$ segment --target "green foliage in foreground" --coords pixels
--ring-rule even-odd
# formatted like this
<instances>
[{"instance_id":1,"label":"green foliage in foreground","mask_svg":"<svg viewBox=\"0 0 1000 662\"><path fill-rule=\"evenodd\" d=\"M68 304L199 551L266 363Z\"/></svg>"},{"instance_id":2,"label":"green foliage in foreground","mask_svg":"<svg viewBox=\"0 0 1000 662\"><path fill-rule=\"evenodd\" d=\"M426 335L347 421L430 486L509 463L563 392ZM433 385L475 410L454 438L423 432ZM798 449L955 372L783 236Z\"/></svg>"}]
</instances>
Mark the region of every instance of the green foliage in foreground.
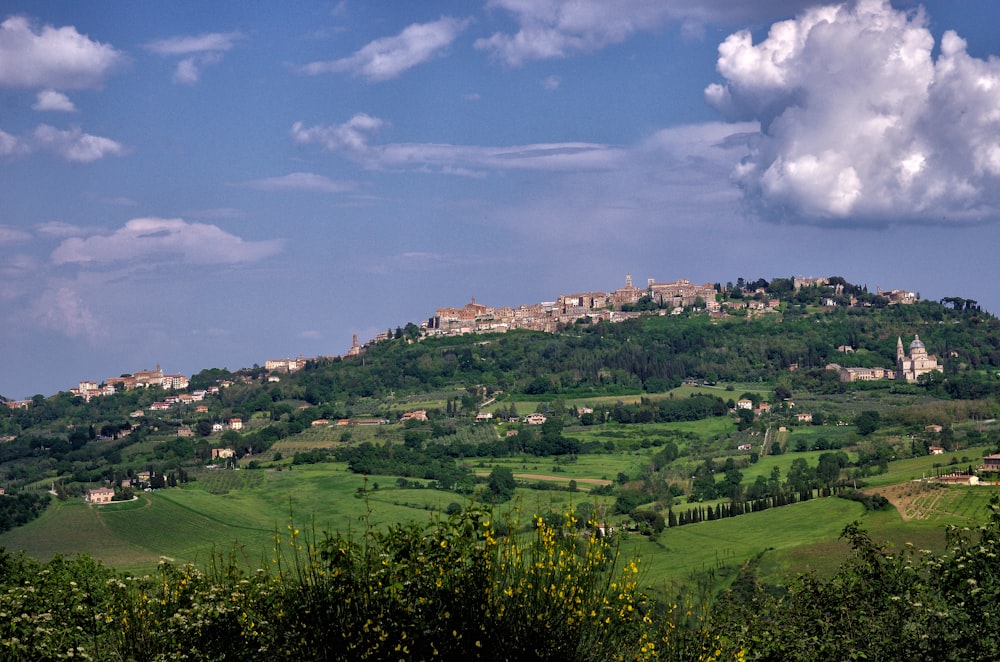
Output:
<instances>
[{"instance_id":1,"label":"green foliage in foreground","mask_svg":"<svg viewBox=\"0 0 1000 662\"><path fill-rule=\"evenodd\" d=\"M1000 550L1000 508L994 499L990 523L976 529L948 527L948 549L941 555L908 546L897 551L880 546L855 524L847 527L842 535L852 543L854 555L827 581L806 575L793 583L788 594L777 599L754 586L712 615L711 625L721 639L748 650L747 660L840 660L855 659L888 660L916 659L935 660L995 660L1000 646L1000 615L996 608L1000 588L997 555Z\"/></svg>"},{"instance_id":2,"label":"green foliage in foreground","mask_svg":"<svg viewBox=\"0 0 1000 662\"><path fill-rule=\"evenodd\" d=\"M256 659L343 660L424 659L643 659L655 653L644 620L648 605L638 589L638 568L634 561L618 565L617 547L604 537L577 534L576 523L568 514L563 525L553 526L536 517L526 533L519 534L514 522L492 522L490 511L474 509L427 525L396 525L383 532L371 529L357 538L330 534L314 544L289 522L288 531L275 537L275 548L267 568L246 572L240 562L219 557L208 569L162 563L152 576L128 578L85 557L41 563L20 555L0 554L0 658L7 660L82 658L120 660L239 660Z\"/></svg>"},{"instance_id":3,"label":"green foliage in foreground","mask_svg":"<svg viewBox=\"0 0 1000 662\"><path fill-rule=\"evenodd\" d=\"M854 523L843 531L855 552L828 580L803 575L780 594L755 585L749 571L713 604L681 595L674 605L656 600L641 592L637 561L620 560L613 540L578 532L572 513L558 526L536 517L526 532L517 533L516 522L493 522L488 511L475 509L424 525L396 525L383 532L369 530L357 538L333 534L313 543L289 522L288 531L275 537L275 548L266 568L245 572L239 563L220 556L207 568L163 563L152 576L128 577L84 557L69 560L58 557L47 563L0 551L0 659L11 660L82 658L109 660L380 659L585 660L822 660L879 659L990 660L1000 648L1000 613L995 607L1000 591L997 553L1000 542L1000 503L993 501L991 522L976 529L949 529L949 548L941 554L907 548L897 552L881 547Z\"/></svg>"}]
</instances>

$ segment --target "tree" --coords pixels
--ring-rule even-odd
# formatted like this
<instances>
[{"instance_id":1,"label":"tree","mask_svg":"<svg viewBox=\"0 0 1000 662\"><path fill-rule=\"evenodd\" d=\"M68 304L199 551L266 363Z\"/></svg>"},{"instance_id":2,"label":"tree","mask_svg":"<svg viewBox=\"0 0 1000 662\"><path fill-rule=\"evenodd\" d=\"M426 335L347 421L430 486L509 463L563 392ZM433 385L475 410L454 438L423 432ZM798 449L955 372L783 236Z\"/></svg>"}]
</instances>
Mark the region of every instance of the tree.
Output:
<instances>
[{"instance_id":1,"label":"tree","mask_svg":"<svg viewBox=\"0 0 1000 662\"><path fill-rule=\"evenodd\" d=\"M741 431L745 430L753 424L755 417L753 410L747 409L739 409L737 413L738 421L738 429Z\"/></svg>"},{"instance_id":2,"label":"tree","mask_svg":"<svg viewBox=\"0 0 1000 662\"><path fill-rule=\"evenodd\" d=\"M516 486L516 482L512 472L509 468L503 467L494 467L489 476L487 484L487 490L484 496L489 500L495 503L502 503L508 501L513 497Z\"/></svg>"},{"instance_id":3,"label":"tree","mask_svg":"<svg viewBox=\"0 0 1000 662\"><path fill-rule=\"evenodd\" d=\"M865 410L855 419L855 423L858 433L865 436L872 434L878 429L880 422L880 416L878 412L870 410Z\"/></svg>"},{"instance_id":4,"label":"tree","mask_svg":"<svg viewBox=\"0 0 1000 662\"><path fill-rule=\"evenodd\" d=\"M842 453L824 453L820 455L816 473L818 479L823 483L829 486L837 482L839 478L841 469L844 465L844 459L845 455Z\"/></svg>"}]
</instances>

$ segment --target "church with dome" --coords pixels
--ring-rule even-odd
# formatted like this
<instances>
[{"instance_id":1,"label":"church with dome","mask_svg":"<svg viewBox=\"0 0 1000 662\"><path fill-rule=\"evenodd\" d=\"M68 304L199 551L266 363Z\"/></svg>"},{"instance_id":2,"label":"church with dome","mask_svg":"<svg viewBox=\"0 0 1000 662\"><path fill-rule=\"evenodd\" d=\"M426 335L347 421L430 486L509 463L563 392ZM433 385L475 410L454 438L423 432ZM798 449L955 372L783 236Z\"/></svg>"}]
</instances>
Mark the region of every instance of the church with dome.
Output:
<instances>
[{"instance_id":1,"label":"church with dome","mask_svg":"<svg viewBox=\"0 0 1000 662\"><path fill-rule=\"evenodd\" d=\"M924 344L916 334L909 346L909 355L905 355L902 338L898 336L896 356L896 379L904 379L910 383L916 383L920 376L935 371L943 371L936 357L928 354Z\"/></svg>"}]
</instances>

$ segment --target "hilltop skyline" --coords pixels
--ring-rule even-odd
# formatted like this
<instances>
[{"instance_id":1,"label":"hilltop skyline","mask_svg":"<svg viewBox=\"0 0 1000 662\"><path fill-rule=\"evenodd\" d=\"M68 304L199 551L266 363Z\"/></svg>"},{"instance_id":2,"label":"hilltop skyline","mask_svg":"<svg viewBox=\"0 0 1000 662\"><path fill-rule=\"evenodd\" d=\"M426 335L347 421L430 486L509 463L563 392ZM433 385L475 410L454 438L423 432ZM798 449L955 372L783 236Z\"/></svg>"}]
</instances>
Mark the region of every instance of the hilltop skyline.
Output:
<instances>
[{"instance_id":1,"label":"hilltop skyline","mask_svg":"<svg viewBox=\"0 0 1000 662\"><path fill-rule=\"evenodd\" d=\"M252 364L228 367L235 371L260 367L269 372L283 373L299 371L310 360L355 357L375 344L408 333L411 324L419 329L419 338L477 333L503 333L515 328L552 333L578 321L618 323L646 315L703 314L722 319L732 314L756 317L776 314L801 287L828 286L832 279L843 277L794 278L785 283L791 290L782 295L751 282L693 283L683 277L673 281L656 281L650 277L645 283L636 283L628 273L621 287L597 291L567 290L549 300L518 304L486 305L472 297L463 307L440 306L429 316L420 319L401 321L369 338L358 338L355 333L347 352L307 357L301 354L281 357L255 358ZM157 362L155 369L127 370L106 369L103 377L89 375L57 389L88 399L134 388L137 384L156 384L168 389L188 389L187 375L165 373ZM852 287L846 292L836 290L841 285L830 285L838 300L824 305L861 307L872 306L872 295L883 297L886 305L908 305L920 301L919 293L897 288L862 292L860 286L847 282ZM657 309L636 308L641 299L649 299L657 304ZM30 399L11 399L12 406L27 405ZM738 299L731 296L734 287L742 292ZM949 305L958 305L953 297ZM967 304L979 305L970 299Z\"/></svg>"},{"instance_id":2,"label":"hilltop skyline","mask_svg":"<svg viewBox=\"0 0 1000 662\"><path fill-rule=\"evenodd\" d=\"M470 299L513 305L620 284L629 271L638 283L687 276L692 282L838 274L857 284L914 290L926 299L967 296L992 313L1000 310L994 255L1000 205L1000 67L995 2L863 1L820 8L800 0L776 0L733 8L719 0L521 3L508 0L468 3L302 2L289 9L268 3L119 5L101 12L76 2L11 0L0 7L0 327L0 394L15 399L56 392L84 378L159 363L186 375L211 367L238 369L270 357L344 354L354 333L362 339Z\"/></svg>"}]
</instances>

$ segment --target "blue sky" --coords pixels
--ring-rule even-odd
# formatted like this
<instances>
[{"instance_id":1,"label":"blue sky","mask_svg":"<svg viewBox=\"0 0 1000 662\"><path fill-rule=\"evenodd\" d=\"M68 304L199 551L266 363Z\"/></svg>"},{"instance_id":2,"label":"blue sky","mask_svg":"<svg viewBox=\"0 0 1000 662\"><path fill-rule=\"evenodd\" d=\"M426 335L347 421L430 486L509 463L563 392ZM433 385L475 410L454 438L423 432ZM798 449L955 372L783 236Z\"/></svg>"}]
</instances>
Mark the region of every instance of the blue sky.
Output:
<instances>
[{"instance_id":1,"label":"blue sky","mask_svg":"<svg viewBox=\"0 0 1000 662\"><path fill-rule=\"evenodd\" d=\"M825 5L793 0L735 3L724 0L488 0L484 2L138 2L110 3L0 1L0 395L23 398L154 366L189 375L209 366L237 369L273 358L343 353L355 332L362 339L468 301L517 306L576 291L614 289L626 279L715 281L840 274L855 283L913 290L930 299L963 295L996 313L1000 198L1000 5L989 0L878 1Z\"/></svg>"}]
</instances>

